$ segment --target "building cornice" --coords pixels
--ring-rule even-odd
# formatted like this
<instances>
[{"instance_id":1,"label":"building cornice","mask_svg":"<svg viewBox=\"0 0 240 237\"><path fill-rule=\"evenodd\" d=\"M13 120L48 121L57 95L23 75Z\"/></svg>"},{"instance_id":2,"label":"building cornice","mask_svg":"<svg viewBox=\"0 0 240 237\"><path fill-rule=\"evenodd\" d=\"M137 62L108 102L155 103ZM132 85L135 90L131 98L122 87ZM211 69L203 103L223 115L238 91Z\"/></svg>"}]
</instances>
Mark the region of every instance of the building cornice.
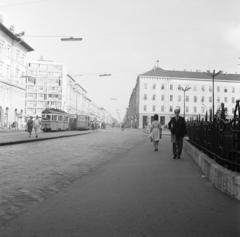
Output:
<instances>
[{"instance_id":1,"label":"building cornice","mask_svg":"<svg viewBox=\"0 0 240 237\"><path fill-rule=\"evenodd\" d=\"M140 78L141 79L160 80L175 80L192 81L197 81L212 82L212 78L189 78L175 77L171 77L167 76L169 77L159 76L147 76L141 75ZM240 83L240 78L238 79L232 80L234 79L218 79L217 77L215 78L214 79L215 82L219 82L236 83Z\"/></svg>"},{"instance_id":2,"label":"building cornice","mask_svg":"<svg viewBox=\"0 0 240 237\"><path fill-rule=\"evenodd\" d=\"M3 32L9 37L13 40L20 44L22 46L28 51L31 52L29 51L33 51L35 50L24 41L20 38L18 37L8 29L2 24L0 22L0 30Z\"/></svg>"},{"instance_id":3,"label":"building cornice","mask_svg":"<svg viewBox=\"0 0 240 237\"><path fill-rule=\"evenodd\" d=\"M0 79L0 83L2 83L6 85L14 87L22 90L25 91L25 88L15 84L5 81Z\"/></svg>"}]
</instances>

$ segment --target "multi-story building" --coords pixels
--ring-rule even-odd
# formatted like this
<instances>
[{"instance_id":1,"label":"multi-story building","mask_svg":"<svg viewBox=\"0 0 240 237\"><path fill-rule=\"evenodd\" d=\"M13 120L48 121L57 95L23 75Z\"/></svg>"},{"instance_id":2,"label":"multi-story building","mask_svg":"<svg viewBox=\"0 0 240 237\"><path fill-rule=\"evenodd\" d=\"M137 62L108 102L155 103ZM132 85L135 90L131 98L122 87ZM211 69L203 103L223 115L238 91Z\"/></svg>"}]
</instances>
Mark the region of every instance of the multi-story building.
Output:
<instances>
[{"instance_id":1,"label":"multi-story building","mask_svg":"<svg viewBox=\"0 0 240 237\"><path fill-rule=\"evenodd\" d=\"M87 98L86 96L87 92L71 75L67 74L63 81L63 88L64 92L63 99L63 110L71 114L88 114L88 111L86 106L87 100L86 102Z\"/></svg>"},{"instance_id":2,"label":"multi-story building","mask_svg":"<svg viewBox=\"0 0 240 237\"><path fill-rule=\"evenodd\" d=\"M8 127L15 122L18 127L20 128L24 126L24 119L25 97L25 81L24 77L26 74L26 62L25 62L27 53L33 50L28 44L14 34L13 26L9 31L1 22L0 24L0 127Z\"/></svg>"},{"instance_id":3,"label":"multi-story building","mask_svg":"<svg viewBox=\"0 0 240 237\"><path fill-rule=\"evenodd\" d=\"M27 68L26 85L26 93L25 108L25 112L26 116L32 116L41 115L42 110L46 108L50 108L63 109L63 103L64 91L63 86L66 75L64 66L62 64L50 61L42 60L34 61L28 62Z\"/></svg>"},{"instance_id":4,"label":"multi-story building","mask_svg":"<svg viewBox=\"0 0 240 237\"><path fill-rule=\"evenodd\" d=\"M190 71L182 71L164 70L158 67L138 76L135 88L133 90L130 99L125 119L129 126L143 128L149 123L150 123L154 114L159 114L161 123L162 125L166 125L172 116L176 107L180 107L182 115L184 113L184 101L185 103L185 115L186 119L198 116L204 117L206 113L212 109L213 101L213 89L212 78L207 73L198 71L194 72ZM214 78L214 97L215 113L222 103L224 103L228 111L228 115L231 116L235 106L235 101L240 98L240 74L229 74L223 73ZM182 89L186 88L191 88L184 93Z\"/></svg>"}]
</instances>

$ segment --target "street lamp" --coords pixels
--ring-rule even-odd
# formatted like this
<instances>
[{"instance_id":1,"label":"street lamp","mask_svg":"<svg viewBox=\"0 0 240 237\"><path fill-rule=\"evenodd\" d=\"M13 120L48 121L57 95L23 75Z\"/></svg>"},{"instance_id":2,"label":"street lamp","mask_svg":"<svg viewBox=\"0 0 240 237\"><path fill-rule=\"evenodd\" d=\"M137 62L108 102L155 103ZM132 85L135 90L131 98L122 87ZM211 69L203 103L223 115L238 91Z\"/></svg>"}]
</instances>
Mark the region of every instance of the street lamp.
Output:
<instances>
[{"instance_id":1,"label":"street lamp","mask_svg":"<svg viewBox=\"0 0 240 237\"><path fill-rule=\"evenodd\" d=\"M215 77L221 74L222 72L221 70L217 72L216 73L214 68L213 72L208 71L210 70L207 71L207 75L211 77L212 79L212 119L214 119L214 112L215 114L214 107L215 103L214 98L214 83Z\"/></svg>"},{"instance_id":2,"label":"street lamp","mask_svg":"<svg viewBox=\"0 0 240 237\"><path fill-rule=\"evenodd\" d=\"M187 86L184 88L180 86L179 89L183 91L184 93L184 119L185 117L185 95L186 91L190 90L192 88L188 86Z\"/></svg>"}]
</instances>

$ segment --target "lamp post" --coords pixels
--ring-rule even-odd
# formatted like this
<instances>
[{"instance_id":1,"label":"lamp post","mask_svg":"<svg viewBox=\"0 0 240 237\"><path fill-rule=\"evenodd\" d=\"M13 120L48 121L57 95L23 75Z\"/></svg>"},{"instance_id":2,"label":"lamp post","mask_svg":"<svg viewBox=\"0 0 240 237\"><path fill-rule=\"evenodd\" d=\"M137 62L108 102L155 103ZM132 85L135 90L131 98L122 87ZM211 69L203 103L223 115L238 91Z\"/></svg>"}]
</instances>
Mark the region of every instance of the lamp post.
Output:
<instances>
[{"instance_id":1,"label":"lamp post","mask_svg":"<svg viewBox=\"0 0 240 237\"><path fill-rule=\"evenodd\" d=\"M215 77L221 74L222 72L221 70L217 72L216 73L214 68L213 72L208 71L210 70L207 71L207 75L211 77L212 79L212 119L214 119L214 115L215 111L214 112L215 107L214 109L215 104L214 93L214 85Z\"/></svg>"},{"instance_id":2,"label":"lamp post","mask_svg":"<svg viewBox=\"0 0 240 237\"><path fill-rule=\"evenodd\" d=\"M184 119L185 117L185 95L186 91L190 90L192 88L188 86L187 86L184 88L180 86L179 89L183 91L184 93Z\"/></svg>"}]
</instances>

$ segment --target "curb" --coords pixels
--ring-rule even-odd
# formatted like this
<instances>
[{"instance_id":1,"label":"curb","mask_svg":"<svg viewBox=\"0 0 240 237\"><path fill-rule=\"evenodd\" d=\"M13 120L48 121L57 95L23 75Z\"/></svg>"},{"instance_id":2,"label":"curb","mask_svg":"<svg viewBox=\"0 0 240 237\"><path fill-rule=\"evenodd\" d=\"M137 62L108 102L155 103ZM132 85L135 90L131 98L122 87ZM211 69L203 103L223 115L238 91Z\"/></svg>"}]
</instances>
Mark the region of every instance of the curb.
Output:
<instances>
[{"instance_id":1,"label":"curb","mask_svg":"<svg viewBox=\"0 0 240 237\"><path fill-rule=\"evenodd\" d=\"M85 132L76 134L72 134L56 136L50 137L40 138L24 140L19 140L15 141L5 142L0 143L0 146L15 145L25 143L35 142L47 140L63 138L70 137L79 136L89 134L94 132L87 131L89 132Z\"/></svg>"},{"instance_id":2,"label":"curb","mask_svg":"<svg viewBox=\"0 0 240 237\"><path fill-rule=\"evenodd\" d=\"M190 155L191 157L196 163L204 174L216 188L234 198L238 200L240 200L240 174L236 172L227 169L215 162L214 160L210 158L204 153L199 150L191 144L186 140L184 140L184 151Z\"/></svg>"}]
</instances>

